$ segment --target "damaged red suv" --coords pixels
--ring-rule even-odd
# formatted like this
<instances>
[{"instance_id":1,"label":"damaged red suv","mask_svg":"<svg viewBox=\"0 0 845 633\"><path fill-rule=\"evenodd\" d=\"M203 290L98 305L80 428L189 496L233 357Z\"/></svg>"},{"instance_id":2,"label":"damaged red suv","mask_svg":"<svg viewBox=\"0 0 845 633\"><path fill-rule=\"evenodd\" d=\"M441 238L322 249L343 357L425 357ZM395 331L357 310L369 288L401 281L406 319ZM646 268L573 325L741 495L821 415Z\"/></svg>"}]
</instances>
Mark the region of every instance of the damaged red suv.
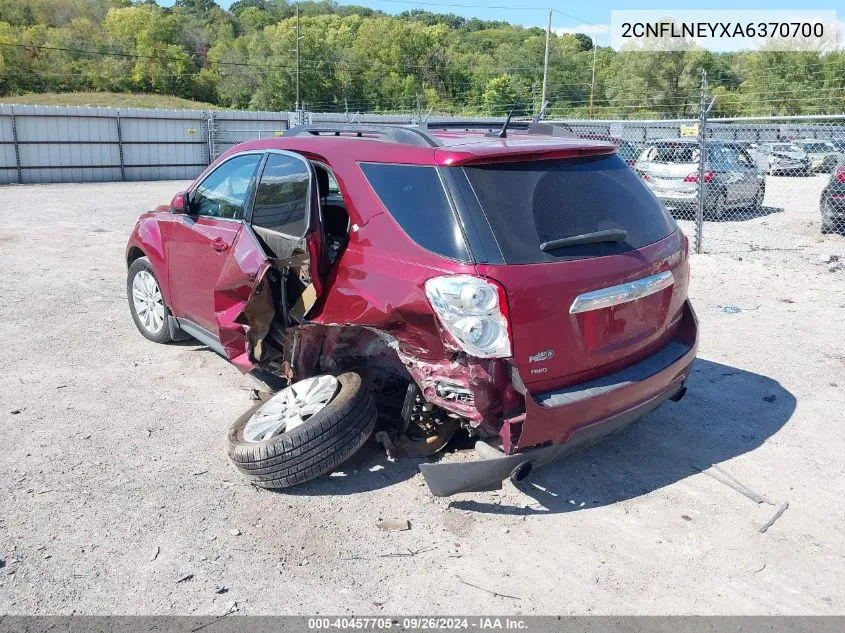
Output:
<instances>
[{"instance_id":1,"label":"damaged red suv","mask_svg":"<svg viewBox=\"0 0 845 633\"><path fill-rule=\"evenodd\" d=\"M140 332L155 342L193 337L228 358L243 371L264 370L284 379L287 386L246 412L228 431L228 453L236 467L260 487L288 487L332 471L374 434L392 457L430 455L440 450L461 427L477 438L478 461L422 464L419 468L436 496L497 487L507 478L521 479L534 467L635 421L667 401L681 399L697 348L697 320L687 297L689 274L688 241L654 196L607 142L580 139L550 124L514 124L494 131L489 124L433 123L418 127L339 124L293 128L283 137L244 142L219 157L187 190L138 220L127 245L129 305Z\"/></svg>"}]
</instances>

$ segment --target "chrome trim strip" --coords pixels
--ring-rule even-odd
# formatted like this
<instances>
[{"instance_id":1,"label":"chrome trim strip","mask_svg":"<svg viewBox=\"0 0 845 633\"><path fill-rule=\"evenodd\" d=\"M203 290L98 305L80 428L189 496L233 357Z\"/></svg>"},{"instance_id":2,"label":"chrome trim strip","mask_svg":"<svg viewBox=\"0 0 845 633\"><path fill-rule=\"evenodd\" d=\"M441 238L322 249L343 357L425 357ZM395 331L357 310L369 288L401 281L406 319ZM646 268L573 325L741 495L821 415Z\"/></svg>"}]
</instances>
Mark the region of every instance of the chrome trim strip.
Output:
<instances>
[{"instance_id":1,"label":"chrome trim strip","mask_svg":"<svg viewBox=\"0 0 845 633\"><path fill-rule=\"evenodd\" d=\"M658 292L674 284L674 280L671 271L665 271L654 275L630 282L582 294L575 298L568 313L573 314L595 310L630 302Z\"/></svg>"}]
</instances>

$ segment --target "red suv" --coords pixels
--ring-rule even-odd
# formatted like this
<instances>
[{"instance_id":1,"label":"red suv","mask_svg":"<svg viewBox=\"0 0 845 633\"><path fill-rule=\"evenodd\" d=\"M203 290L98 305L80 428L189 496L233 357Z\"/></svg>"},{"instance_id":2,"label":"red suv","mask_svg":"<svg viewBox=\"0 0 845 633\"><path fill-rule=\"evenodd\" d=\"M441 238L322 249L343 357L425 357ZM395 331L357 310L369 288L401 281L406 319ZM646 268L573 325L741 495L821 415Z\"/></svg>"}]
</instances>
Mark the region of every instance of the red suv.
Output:
<instances>
[{"instance_id":1,"label":"red suv","mask_svg":"<svg viewBox=\"0 0 845 633\"><path fill-rule=\"evenodd\" d=\"M478 461L420 465L434 495L497 487L505 478L522 479L533 467L639 419L668 400L682 397L697 347L697 320L687 297L689 275L688 242L670 216L610 143L581 139L547 124L518 125L486 133L467 123L414 127L329 125L293 128L283 137L243 142L222 155L184 192L138 220L127 247L129 305L141 334L159 343L190 335L226 357L243 371L262 369L285 379L288 386L246 412L228 431L228 454L236 466L260 487L286 487L328 473L356 451L374 431L391 456L426 456L440 450L460 427L477 438Z\"/></svg>"}]
</instances>

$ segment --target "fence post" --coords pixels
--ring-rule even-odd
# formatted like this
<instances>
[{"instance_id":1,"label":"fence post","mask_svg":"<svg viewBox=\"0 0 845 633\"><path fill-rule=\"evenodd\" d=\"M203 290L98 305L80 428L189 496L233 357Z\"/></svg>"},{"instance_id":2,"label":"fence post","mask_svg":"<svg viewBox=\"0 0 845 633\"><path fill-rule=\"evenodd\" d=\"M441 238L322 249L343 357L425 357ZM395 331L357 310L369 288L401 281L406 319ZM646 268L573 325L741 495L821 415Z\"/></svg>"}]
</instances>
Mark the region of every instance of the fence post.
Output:
<instances>
[{"instance_id":1,"label":"fence post","mask_svg":"<svg viewBox=\"0 0 845 633\"><path fill-rule=\"evenodd\" d=\"M117 131L117 135L119 151L120 166L121 176L121 182L126 180L124 156L123 146L122 139L122 130L121 123L120 110L117 110L116 121Z\"/></svg>"},{"instance_id":2,"label":"fence post","mask_svg":"<svg viewBox=\"0 0 845 633\"><path fill-rule=\"evenodd\" d=\"M216 141L215 134L216 131L215 126L215 119L214 112L212 110L206 122L207 126L208 165L210 165L216 157L215 154L215 145Z\"/></svg>"},{"instance_id":3,"label":"fence post","mask_svg":"<svg viewBox=\"0 0 845 633\"><path fill-rule=\"evenodd\" d=\"M704 210L705 206L705 178L707 151L706 129L707 111L707 71L702 70L700 93L700 101L698 127L699 160L698 165L698 186L697 203L695 216L696 226L695 240L694 244L696 253L701 253Z\"/></svg>"},{"instance_id":4,"label":"fence post","mask_svg":"<svg viewBox=\"0 0 845 633\"><path fill-rule=\"evenodd\" d=\"M20 157L19 145L14 107L14 105L10 106L12 132L16 165L17 179L18 184L22 184L22 171Z\"/></svg>"}]
</instances>

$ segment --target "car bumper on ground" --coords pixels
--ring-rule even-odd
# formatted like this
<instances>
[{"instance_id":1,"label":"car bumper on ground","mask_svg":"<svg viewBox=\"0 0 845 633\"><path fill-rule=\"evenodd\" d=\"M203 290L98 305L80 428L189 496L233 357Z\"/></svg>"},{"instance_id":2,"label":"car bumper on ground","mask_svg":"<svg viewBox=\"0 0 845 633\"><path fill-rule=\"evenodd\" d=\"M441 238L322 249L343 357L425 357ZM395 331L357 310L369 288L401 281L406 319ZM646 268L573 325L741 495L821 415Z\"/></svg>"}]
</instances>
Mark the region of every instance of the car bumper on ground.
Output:
<instances>
[{"instance_id":1,"label":"car bumper on ground","mask_svg":"<svg viewBox=\"0 0 845 633\"><path fill-rule=\"evenodd\" d=\"M461 492L498 489L505 478L522 479L535 467L557 460L575 449L594 442L635 422L670 399L679 400L686 391L685 384L697 351L697 320L691 306L687 301L675 338L651 356L630 367L598 379L553 392L533 395L527 398L525 419L521 423L514 454L507 455L482 443L476 444L476 451L482 459L468 462L421 464L420 469L432 493L436 496L448 496Z\"/></svg>"}]
</instances>

